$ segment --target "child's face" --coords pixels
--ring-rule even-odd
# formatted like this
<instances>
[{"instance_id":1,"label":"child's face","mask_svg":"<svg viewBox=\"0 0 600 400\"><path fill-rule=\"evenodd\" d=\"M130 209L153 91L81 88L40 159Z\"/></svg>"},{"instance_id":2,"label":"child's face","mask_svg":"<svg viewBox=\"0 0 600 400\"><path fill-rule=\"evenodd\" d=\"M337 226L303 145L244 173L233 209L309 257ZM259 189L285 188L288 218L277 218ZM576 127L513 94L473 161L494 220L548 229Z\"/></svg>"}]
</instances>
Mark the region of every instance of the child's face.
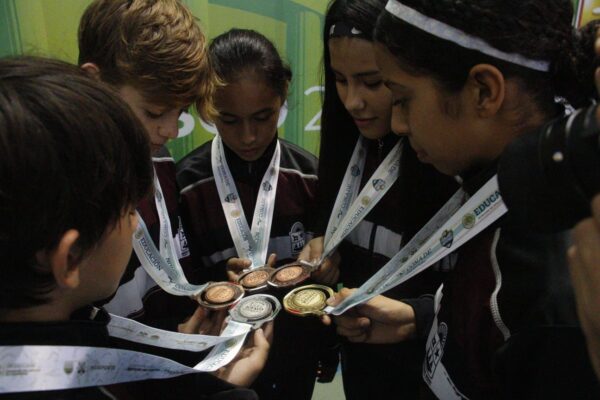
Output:
<instances>
[{"instance_id":1,"label":"child's face","mask_svg":"<svg viewBox=\"0 0 600 400\"><path fill-rule=\"evenodd\" d=\"M178 123L179 117L183 111L185 111L189 105L168 107L163 105L159 105L147 100L141 92L135 88L129 85L123 85L118 90L123 100L127 103L144 126L150 137L152 153L156 153L169 140L177 137L179 128Z\"/></svg>"},{"instance_id":2,"label":"child's face","mask_svg":"<svg viewBox=\"0 0 600 400\"><path fill-rule=\"evenodd\" d=\"M218 90L215 97L215 105L219 115L215 122L218 131L225 144L241 158L246 161L254 161L261 157L277 133L277 125L281 108L284 100L262 79L250 76L246 76Z\"/></svg>"},{"instance_id":3,"label":"child's face","mask_svg":"<svg viewBox=\"0 0 600 400\"><path fill-rule=\"evenodd\" d=\"M341 37L330 39L328 44L331 58L330 65L335 75L337 92L344 106L351 116L362 135L370 139L378 139L390 133L391 105L391 93L384 85L379 68L376 63L373 44L369 41L357 38Z\"/></svg>"},{"instance_id":4,"label":"child's face","mask_svg":"<svg viewBox=\"0 0 600 400\"><path fill-rule=\"evenodd\" d=\"M392 131L397 134L407 136L420 161L431 164L442 173L449 175L459 174L484 158L488 147L482 135L478 135L473 123L472 114L464 107L466 94L462 92L452 99L452 106L461 109L457 116L449 116L443 109L444 99L434 80L428 77L411 75L401 68L392 54L382 44L377 44L375 50L377 61L384 79L392 94Z\"/></svg>"},{"instance_id":5,"label":"child's face","mask_svg":"<svg viewBox=\"0 0 600 400\"><path fill-rule=\"evenodd\" d=\"M82 263L81 272L81 293L86 293L88 303L110 297L116 290L132 253L132 236L137 226L137 218L134 208L125 213L119 220L112 230L107 232L96 247L92 250Z\"/></svg>"}]
</instances>

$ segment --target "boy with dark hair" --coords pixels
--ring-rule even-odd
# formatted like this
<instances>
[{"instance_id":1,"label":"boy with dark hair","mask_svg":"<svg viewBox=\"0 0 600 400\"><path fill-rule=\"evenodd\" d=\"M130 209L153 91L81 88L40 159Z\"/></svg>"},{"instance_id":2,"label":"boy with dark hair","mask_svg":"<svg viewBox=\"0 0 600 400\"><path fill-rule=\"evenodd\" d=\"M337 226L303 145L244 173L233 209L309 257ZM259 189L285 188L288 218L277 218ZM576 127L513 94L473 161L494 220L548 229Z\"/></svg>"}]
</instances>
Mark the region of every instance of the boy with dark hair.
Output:
<instances>
[{"instance_id":1,"label":"boy with dark hair","mask_svg":"<svg viewBox=\"0 0 600 400\"><path fill-rule=\"evenodd\" d=\"M32 58L0 59L0 227L0 378L0 393L12 398L94 399L137 398L179 398L191 393L200 398L254 399L256 395L246 390L238 389L208 374L187 374L166 381L154 379L113 386L77 385L90 374L102 377L103 373L84 366L103 360L105 364L114 361L108 354L97 359L85 358L78 364L76 374L68 362L47 374L49 363L75 346L112 348L133 347L109 336L108 325L111 318L105 311L89 306L94 302L111 295L117 287L131 253L131 237L137 225L135 205L152 190L153 175L148 137L130 109L107 87L89 78L79 68L57 61ZM253 348L243 361L230 364L220 374L235 382L257 376L256 366L264 365L268 344L260 330ZM35 354L23 365L14 362L9 354L25 353L34 345L51 345L54 355L46 359ZM46 382L54 391L22 392L26 390L40 390L40 382ZM31 387L14 387L31 377ZM54 385L61 378L65 382L58 391ZM147 363L140 365L151 370L155 365ZM121 359L112 366L119 371Z\"/></svg>"},{"instance_id":2,"label":"boy with dark hair","mask_svg":"<svg viewBox=\"0 0 600 400\"><path fill-rule=\"evenodd\" d=\"M86 71L114 87L140 120L149 134L156 176L166 204L176 255L185 272L189 271L191 259L178 211L178 190L176 186L174 161L163 144L178 135L178 121L181 114L193 103L203 119L210 119L213 114L212 97L217 81L208 59L204 36L190 11L179 0L95 0L84 12L79 25L79 64ZM175 330L179 321L196 311L188 323L178 326L181 332L196 333L205 315L205 311L189 298L172 296L161 290L143 268L137 256L133 254L120 286L114 296L104 307L112 313L133 318L149 325ZM138 204L137 209L144 222L153 241L158 246L161 231L159 213L153 195L149 195Z\"/></svg>"}]
</instances>

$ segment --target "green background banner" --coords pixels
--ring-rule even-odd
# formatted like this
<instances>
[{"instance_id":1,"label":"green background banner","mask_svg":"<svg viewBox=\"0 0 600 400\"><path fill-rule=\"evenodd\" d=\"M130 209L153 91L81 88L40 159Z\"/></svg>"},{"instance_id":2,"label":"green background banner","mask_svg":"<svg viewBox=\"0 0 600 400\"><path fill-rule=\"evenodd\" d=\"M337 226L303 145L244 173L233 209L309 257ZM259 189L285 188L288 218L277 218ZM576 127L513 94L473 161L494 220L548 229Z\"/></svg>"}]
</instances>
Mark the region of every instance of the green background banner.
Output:
<instances>
[{"instance_id":1,"label":"green background banner","mask_svg":"<svg viewBox=\"0 0 600 400\"><path fill-rule=\"evenodd\" d=\"M327 0L182 0L199 20L205 33L210 39L234 27L254 29L262 33L274 42L284 59L291 65L294 75L286 109L280 119L280 135L316 154L318 150L320 121L322 39L321 34ZM76 36L79 18L91 0L0 0L0 56L23 54L30 54L53 57L75 63L77 59L77 40ZM214 128L202 122L194 112L180 117L180 137L170 142L168 146L177 160L212 137L215 132Z\"/></svg>"}]
</instances>

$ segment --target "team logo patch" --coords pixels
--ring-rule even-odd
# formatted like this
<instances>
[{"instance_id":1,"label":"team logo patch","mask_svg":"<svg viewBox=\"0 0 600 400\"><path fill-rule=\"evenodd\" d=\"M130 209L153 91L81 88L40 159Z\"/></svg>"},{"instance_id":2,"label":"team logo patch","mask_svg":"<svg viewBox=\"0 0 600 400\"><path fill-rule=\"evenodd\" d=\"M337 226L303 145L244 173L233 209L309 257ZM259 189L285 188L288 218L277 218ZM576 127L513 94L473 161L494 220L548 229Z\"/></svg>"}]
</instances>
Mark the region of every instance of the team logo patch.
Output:
<instances>
[{"instance_id":1,"label":"team logo patch","mask_svg":"<svg viewBox=\"0 0 600 400\"><path fill-rule=\"evenodd\" d=\"M232 203L237 200L237 198L236 194L232 193L230 193L225 197L225 201L229 203Z\"/></svg>"},{"instance_id":2,"label":"team logo patch","mask_svg":"<svg viewBox=\"0 0 600 400\"><path fill-rule=\"evenodd\" d=\"M368 206L371 201L371 199L367 196L366 196L361 199L361 202L363 206Z\"/></svg>"},{"instance_id":3,"label":"team logo patch","mask_svg":"<svg viewBox=\"0 0 600 400\"><path fill-rule=\"evenodd\" d=\"M385 180L379 179L377 179L372 181L373 186L376 191L380 191L384 189L386 185L386 184Z\"/></svg>"},{"instance_id":4,"label":"team logo patch","mask_svg":"<svg viewBox=\"0 0 600 400\"><path fill-rule=\"evenodd\" d=\"M272 190L272 185L268 182L263 182L263 185L262 186L263 190L267 192Z\"/></svg>"},{"instance_id":5,"label":"team logo patch","mask_svg":"<svg viewBox=\"0 0 600 400\"><path fill-rule=\"evenodd\" d=\"M141 229L137 229L139 230L136 230L135 235L135 239L138 240L142 239L143 235L143 233Z\"/></svg>"},{"instance_id":6,"label":"team logo patch","mask_svg":"<svg viewBox=\"0 0 600 400\"><path fill-rule=\"evenodd\" d=\"M472 229L475 224L476 220L476 216L472 213L467 213L462 219L462 225L467 229Z\"/></svg>"},{"instance_id":7,"label":"team logo patch","mask_svg":"<svg viewBox=\"0 0 600 400\"><path fill-rule=\"evenodd\" d=\"M230 214L232 218L238 218L241 214L242 213L238 210L233 210Z\"/></svg>"},{"instance_id":8,"label":"team logo patch","mask_svg":"<svg viewBox=\"0 0 600 400\"><path fill-rule=\"evenodd\" d=\"M448 248L452 247L453 239L453 231L449 230L445 230L442 235L440 239L440 244L445 247Z\"/></svg>"},{"instance_id":9,"label":"team logo patch","mask_svg":"<svg viewBox=\"0 0 600 400\"><path fill-rule=\"evenodd\" d=\"M351 175L354 177L358 177L361 173L361 171L358 165L353 165L351 168Z\"/></svg>"},{"instance_id":10,"label":"team logo patch","mask_svg":"<svg viewBox=\"0 0 600 400\"><path fill-rule=\"evenodd\" d=\"M292 225L289 235L291 244L291 251L292 255L296 255L300 253L300 251L304 248L305 244L305 231L304 227L302 223L298 221Z\"/></svg>"}]
</instances>

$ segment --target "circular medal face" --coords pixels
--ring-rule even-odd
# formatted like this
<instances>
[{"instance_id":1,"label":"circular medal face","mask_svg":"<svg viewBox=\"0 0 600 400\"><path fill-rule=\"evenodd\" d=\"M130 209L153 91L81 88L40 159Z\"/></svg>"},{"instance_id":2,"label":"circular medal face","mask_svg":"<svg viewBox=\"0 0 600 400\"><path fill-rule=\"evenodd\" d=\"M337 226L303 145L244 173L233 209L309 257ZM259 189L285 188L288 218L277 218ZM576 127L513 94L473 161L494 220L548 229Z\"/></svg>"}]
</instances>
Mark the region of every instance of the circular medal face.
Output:
<instances>
[{"instance_id":1,"label":"circular medal face","mask_svg":"<svg viewBox=\"0 0 600 400\"><path fill-rule=\"evenodd\" d=\"M210 308L224 308L238 301L243 296L244 292L243 288L239 285L229 282L217 282L208 284L206 287L197 297L198 302L205 307Z\"/></svg>"},{"instance_id":2,"label":"circular medal face","mask_svg":"<svg viewBox=\"0 0 600 400\"><path fill-rule=\"evenodd\" d=\"M277 299L271 295L261 294L244 297L240 302L229 311L230 318L238 322L248 323L252 324L254 329L256 329L266 322L274 319L280 310L281 309L281 305Z\"/></svg>"},{"instance_id":3,"label":"circular medal face","mask_svg":"<svg viewBox=\"0 0 600 400\"><path fill-rule=\"evenodd\" d=\"M310 275L310 270L307 266L297 263L293 263L281 267L274 271L269 280L269 284L270 284L276 287L286 287L293 286L307 279Z\"/></svg>"},{"instance_id":4,"label":"circular medal face","mask_svg":"<svg viewBox=\"0 0 600 400\"><path fill-rule=\"evenodd\" d=\"M293 290L285 296L283 301L285 310L293 314L302 316L309 315L323 315L323 310L326 306L326 300L334 295L334 293L332 289L326 286L320 285L307 285Z\"/></svg>"},{"instance_id":5,"label":"circular medal face","mask_svg":"<svg viewBox=\"0 0 600 400\"><path fill-rule=\"evenodd\" d=\"M263 318L270 314L273 308L272 304L267 300L263 298L250 298L238 307L241 315L250 320L255 320Z\"/></svg>"},{"instance_id":6,"label":"circular medal face","mask_svg":"<svg viewBox=\"0 0 600 400\"><path fill-rule=\"evenodd\" d=\"M267 282L274 270L268 267L261 267L244 272L238 277L238 283L242 285L246 291L256 291L263 288L267 286Z\"/></svg>"}]
</instances>

